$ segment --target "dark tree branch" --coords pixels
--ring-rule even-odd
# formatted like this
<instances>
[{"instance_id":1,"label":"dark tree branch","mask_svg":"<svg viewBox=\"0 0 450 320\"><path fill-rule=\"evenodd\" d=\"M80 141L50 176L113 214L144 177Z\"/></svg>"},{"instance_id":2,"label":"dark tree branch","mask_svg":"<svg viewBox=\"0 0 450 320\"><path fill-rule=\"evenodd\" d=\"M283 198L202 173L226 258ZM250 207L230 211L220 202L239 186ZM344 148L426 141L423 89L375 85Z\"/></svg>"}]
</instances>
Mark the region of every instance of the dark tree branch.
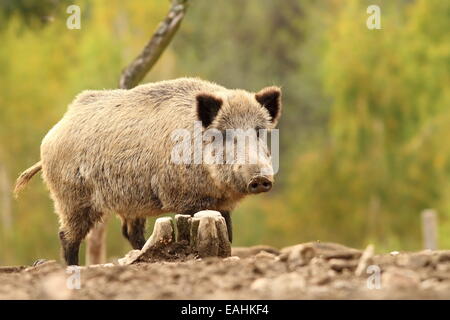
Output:
<instances>
[{"instance_id":1,"label":"dark tree branch","mask_svg":"<svg viewBox=\"0 0 450 320\"><path fill-rule=\"evenodd\" d=\"M174 36L180 25L183 18L184 18L189 0L172 0L172 5L164 21L160 23L160 24L150 40L139 55L130 65L123 70L120 78L119 87L123 89L130 89L137 85L145 76L157 61Z\"/></svg>"}]
</instances>

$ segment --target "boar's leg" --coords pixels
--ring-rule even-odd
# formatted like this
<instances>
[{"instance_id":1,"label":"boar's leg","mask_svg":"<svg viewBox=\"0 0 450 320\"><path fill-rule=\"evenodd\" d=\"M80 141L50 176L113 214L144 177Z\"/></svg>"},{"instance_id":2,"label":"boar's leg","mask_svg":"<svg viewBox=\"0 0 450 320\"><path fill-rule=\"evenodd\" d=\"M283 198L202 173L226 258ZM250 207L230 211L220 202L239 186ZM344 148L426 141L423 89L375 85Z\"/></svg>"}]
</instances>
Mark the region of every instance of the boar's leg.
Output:
<instances>
[{"instance_id":1,"label":"boar's leg","mask_svg":"<svg viewBox=\"0 0 450 320\"><path fill-rule=\"evenodd\" d=\"M221 211L221 213L225 220L227 228L229 241L232 242L232 238L233 236L232 231L232 227L231 212L227 211Z\"/></svg>"},{"instance_id":2,"label":"boar's leg","mask_svg":"<svg viewBox=\"0 0 450 320\"><path fill-rule=\"evenodd\" d=\"M79 265L79 249L81 242L86 236L95 223L101 219L102 214L95 211L90 208L82 208L68 212L63 212L60 214L61 226L59 236L62 248L62 255L67 265Z\"/></svg>"},{"instance_id":3,"label":"boar's leg","mask_svg":"<svg viewBox=\"0 0 450 320\"><path fill-rule=\"evenodd\" d=\"M122 226L121 228L123 237L129 241L128 229L128 225L127 225L126 221L122 221Z\"/></svg>"},{"instance_id":4,"label":"boar's leg","mask_svg":"<svg viewBox=\"0 0 450 320\"><path fill-rule=\"evenodd\" d=\"M71 241L67 239L66 232L62 231L59 232L59 237L61 242L62 248L62 254L66 264L69 266L72 265L78 265L79 263L79 249L81 242L81 240L77 241Z\"/></svg>"},{"instance_id":5,"label":"boar's leg","mask_svg":"<svg viewBox=\"0 0 450 320\"><path fill-rule=\"evenodd\" d=\"M145 230L146 219L144 218L139 218L131 221L128 231L129 236L129 240L133 248L134 249L138 249L140 250L144 246L146 241L144 236Z\"/></svg>"},{"instance_id":6,"label":"boar's leg","mask_svg":"<svg viewBox=\"0 0 450 320\"><path fill-rule=\"evenodd\" d=\"M146 219L144 218L138 218L134 219L122 219L122 233L125 238L129 241L133 249L141 250L144 245L146 241L144 236Z\"/></svg>"}]
</instances>

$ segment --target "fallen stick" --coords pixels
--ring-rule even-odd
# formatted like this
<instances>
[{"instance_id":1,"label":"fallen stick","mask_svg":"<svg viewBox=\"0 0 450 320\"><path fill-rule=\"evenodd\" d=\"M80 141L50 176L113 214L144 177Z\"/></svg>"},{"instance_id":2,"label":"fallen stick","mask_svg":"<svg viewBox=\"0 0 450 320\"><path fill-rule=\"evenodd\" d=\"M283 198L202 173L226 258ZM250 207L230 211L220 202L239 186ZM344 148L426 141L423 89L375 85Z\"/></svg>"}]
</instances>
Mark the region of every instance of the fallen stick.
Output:
<instances>
[{"instance_id":1,"label":"fallen stick","mask_svg":"<svg viewBox=\"0 0 450 320\"><path fill-rule=\"evenodd\" d=\"M372 258L374 255L374 245L370 244L369 244L364 251L360 259L355 271L355 275L359 277L360 276L362 276L371 262Z\"/></svg>"}]
</instances>

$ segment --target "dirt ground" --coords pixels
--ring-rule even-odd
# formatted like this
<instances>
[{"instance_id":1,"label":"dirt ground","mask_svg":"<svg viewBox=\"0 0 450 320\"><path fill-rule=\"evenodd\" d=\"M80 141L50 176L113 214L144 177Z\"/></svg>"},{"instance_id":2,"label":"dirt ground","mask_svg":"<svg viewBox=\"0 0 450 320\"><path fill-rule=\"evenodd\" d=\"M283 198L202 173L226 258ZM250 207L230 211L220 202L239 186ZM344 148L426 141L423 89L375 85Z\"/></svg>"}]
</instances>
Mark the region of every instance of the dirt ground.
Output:
<instances>
[{"instance_id":1,"label":"dirt ground","mask_svg":"<svg viewBox=\"0 0 450 320\"><path fill-rule=\"evenodd\" d=\"M233 249L231 258L198 258L190 252L184 252L182 247L171 248L163 252L158 252L131 265L118 265L114 263L87 267L81 267L77 270L67 269L55 261L38 262L35 266L0 267L0 299L450 299L450 251L425 251L413 253L388 253L374 256L370 247L362 251L331 243L316 242L297 245L280 250L263 246Z\"/></svg>"}]
</instances>

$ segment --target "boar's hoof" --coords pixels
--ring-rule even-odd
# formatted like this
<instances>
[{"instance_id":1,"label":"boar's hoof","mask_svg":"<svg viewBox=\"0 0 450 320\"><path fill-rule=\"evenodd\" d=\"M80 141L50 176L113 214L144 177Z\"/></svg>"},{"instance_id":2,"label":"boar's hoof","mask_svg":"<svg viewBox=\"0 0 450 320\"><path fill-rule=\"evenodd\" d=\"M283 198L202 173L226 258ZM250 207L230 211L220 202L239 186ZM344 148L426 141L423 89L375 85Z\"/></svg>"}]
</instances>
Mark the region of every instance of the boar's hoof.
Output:
<instances>
[{"instance_id":1,"label":"boar's hoof","mask_svg":"<svg viewBox=\"0 0 450 320\"><path fill-rule=\"evenodd\" d=\"M227 257L231 256L231 246L228 237L228 233L225 220L219 212L215 211L206 210L196 213L193 218L192 217L190 239L192 248L197 252L200 257L210 257L212 256Z\"/></svg>"}]
</instances>

